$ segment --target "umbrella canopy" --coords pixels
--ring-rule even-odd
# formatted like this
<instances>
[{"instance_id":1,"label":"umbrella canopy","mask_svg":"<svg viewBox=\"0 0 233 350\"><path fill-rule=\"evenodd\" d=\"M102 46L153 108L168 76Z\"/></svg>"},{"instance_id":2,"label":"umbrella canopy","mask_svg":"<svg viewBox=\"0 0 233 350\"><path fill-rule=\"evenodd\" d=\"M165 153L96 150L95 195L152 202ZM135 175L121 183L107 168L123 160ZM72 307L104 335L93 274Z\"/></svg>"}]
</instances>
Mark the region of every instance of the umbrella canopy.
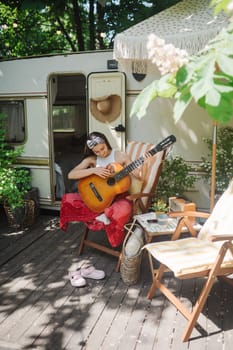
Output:
<instances>
[{"instance_id":1,"label":"umbrella canopy","mask_svg":"<svg viewBox=\"0 0 233 350\"><path fill-rule=\"evenodd\" d=\"M143 21L116 35L114 41L113 57L120 63L124 70L129 70L133 71L137 69L137 61L142 73L143 67L147 71L148 52L147 47L149 35L154 34L164 39L166 43L172 43L176 48L184 49L191 55L196 53L206 46L208 41L217 35L222 28L227 24L227 16L222 12L214 17L213 8L209 6L210 1L206 0L183 0L175 5Z\"/></svg>"}]
</instances>

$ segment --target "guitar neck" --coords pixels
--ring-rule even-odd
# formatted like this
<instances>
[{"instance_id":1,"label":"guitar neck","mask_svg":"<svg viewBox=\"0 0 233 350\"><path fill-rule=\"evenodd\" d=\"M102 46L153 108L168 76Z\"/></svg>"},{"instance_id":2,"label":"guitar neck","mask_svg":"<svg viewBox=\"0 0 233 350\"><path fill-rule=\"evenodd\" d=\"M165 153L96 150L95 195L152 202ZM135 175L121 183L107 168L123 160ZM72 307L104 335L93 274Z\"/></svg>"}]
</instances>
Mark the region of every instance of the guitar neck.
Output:
<instances>
[{"instance_id":1,"label":"guitar neck","mask_svg":"<svg viewBox=\"0 0 233 350\"><path fill-rule=\"evenodd\" d=\"M117 181L121 180L122 178L126 176L134 170L143 164L144 160L144 156L141 156L140 158L134 161L128 165L120 171L113 176L114 180ZM166 149L166 148L170 146L176 141L176 137L174 135L170 135L162 141L157 145L147 152L148 153L152 156L156 153Z\"/></svg>"},{"instance_id":2,"label":"guitar neck","mask_svg":"<svg viewBox=\"0 0 233 350\"><path fill-rule=\"evenodd\" d=\"M120 180L129 174L134 170L139 167L144 163L144 156L141 156L141 157L131 163L121 170L121 171L114 175L115 180L118 181ZM148 152L152 157L156 152L157 154L157 147L155 147L148 151Z\"/></svg>"}]
</instances>

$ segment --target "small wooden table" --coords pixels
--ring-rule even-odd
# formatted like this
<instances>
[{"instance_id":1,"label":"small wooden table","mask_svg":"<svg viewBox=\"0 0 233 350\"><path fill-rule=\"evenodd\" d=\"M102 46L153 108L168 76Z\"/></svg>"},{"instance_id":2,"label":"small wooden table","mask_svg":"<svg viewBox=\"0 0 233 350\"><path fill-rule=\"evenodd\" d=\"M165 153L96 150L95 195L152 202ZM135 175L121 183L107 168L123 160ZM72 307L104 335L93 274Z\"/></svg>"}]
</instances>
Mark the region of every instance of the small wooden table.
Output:
<instances>
[{"instance_id":1,"label":"small wooden table","mask_svg":"<svg viewBox=\"0 0 233 350\"><path fill-rule=\"evenodd\" d=\"M174 232L176 228L178 222L178 218L169 218L168 216L167 223L165 224L160 224L155 222L153 223L147 221L150 220L156 219L156 215L155 212L148 212L148 213L136 215L134 217L135 220L140 224L144 231L146 243L150 243L152 241L153 237L163 235L172 235Z\"/></svg>"},{"instance_id":2,"label":"small wooden table","mask_svg":"<svg viewBox=\"0 0 233 350\"><path fill-rule=\"evenodd\" d=\"M152 241L153 237L163 235L172 235L174 232L177 226L179 218L169 218L168 216L167 223L165 224L160 224L157 222L152 223L147 221L156 219L156 215L155 212L148 212L148 213L136 215L134 216L134 220L138 222L144 230L146 243L150 243ZM201 229L202 225L198 223L194 223L193 227L197 232ZM188 232L187 228L183 227L182 231L185 232L183 233Z\"/></svg>"}]
</instances>

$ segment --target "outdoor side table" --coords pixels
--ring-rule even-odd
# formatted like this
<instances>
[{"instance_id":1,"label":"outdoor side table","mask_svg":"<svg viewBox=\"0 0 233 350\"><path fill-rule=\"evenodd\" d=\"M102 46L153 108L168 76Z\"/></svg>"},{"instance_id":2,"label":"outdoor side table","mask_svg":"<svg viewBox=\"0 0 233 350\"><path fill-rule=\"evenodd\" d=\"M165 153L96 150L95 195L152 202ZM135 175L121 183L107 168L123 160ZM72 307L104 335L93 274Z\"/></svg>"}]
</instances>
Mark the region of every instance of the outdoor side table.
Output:
<instances>
[{"instance_id":1,"label":"outdoor side table","mask_svg":"<svg viewBox=\"0 0 233 350\"><path fill-rule=\"evenodd\" d=\"M167 223L165 224L160 224L155 222L155 223L148 222L148 220L152 220L157 218L155 212L147 212L149 213L134 215L134 220L138 222L144 230L145 238L146 243L150 243L152 241L153 237L163 235L172 235L174 232L176 228L178 223L178 219L176 218L169 218L168 216ZM193 228L198 232L201 228L203 226L198 223L194 223ZM182 232L188 232L188 229L185 227L183 227Z\"/></svg>"},{"instance_id":2,"label":"outdoor side table","mask_svg":"<svg viewBox=\"0 0 233 350\"><path fill-rule=\"evenodd\" d=\"M160 224L155 222L155 223L148 222L148 220L152 220L157 218L155 212L147 212L149 213L135 215L134 218L141 226L144 230L145 238L146 243L150 243L152 241L153 237L163 235L172 235L174 232L176 228L178 222L177 218L169 218L168 216L167 223L165 224Z\"/></svg>"}]
</instances>

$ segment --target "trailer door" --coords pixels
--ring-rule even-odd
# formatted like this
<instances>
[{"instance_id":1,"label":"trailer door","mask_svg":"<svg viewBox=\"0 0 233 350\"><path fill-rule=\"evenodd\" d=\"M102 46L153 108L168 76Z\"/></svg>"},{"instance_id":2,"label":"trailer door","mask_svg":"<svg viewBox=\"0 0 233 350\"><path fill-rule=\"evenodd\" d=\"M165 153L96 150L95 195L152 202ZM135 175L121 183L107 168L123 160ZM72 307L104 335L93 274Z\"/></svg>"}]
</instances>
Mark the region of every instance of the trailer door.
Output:
<instances>
[{"instance_id":1,"label":"trailer door","mask_svg":"<svg viewBox=\"0 0 233 350\"><path fill-rule=\"evenodd\" d=\"M113 148L117 148L123 150L125 149L125 103L126 99L125 96L126 92L125 81L125 74L122 72L99 72L97 73L91 73L88 77L88 89L87 94L88 114L89 132L96 131L104 133L109 140Z\"/></svg>"},{"instance_id":2,"label":"trailer door","mask_svg":"<svg viewBox=\"0 0 233 350\"><path fill-rule=\"evenodd\" d=\"M86 88L87 80L85 75L81 73L52 73L49 78L50 89L51 125L50 139L52 142L51 146L52 152L51 156L53 169L52 184L53 196L56 201L60 201L64 193L77 191L77 186L76 181L67 179L69 171L81 161L83 157L83 152L87 133L86 92Z\"/></svg>"}]
</instances>

